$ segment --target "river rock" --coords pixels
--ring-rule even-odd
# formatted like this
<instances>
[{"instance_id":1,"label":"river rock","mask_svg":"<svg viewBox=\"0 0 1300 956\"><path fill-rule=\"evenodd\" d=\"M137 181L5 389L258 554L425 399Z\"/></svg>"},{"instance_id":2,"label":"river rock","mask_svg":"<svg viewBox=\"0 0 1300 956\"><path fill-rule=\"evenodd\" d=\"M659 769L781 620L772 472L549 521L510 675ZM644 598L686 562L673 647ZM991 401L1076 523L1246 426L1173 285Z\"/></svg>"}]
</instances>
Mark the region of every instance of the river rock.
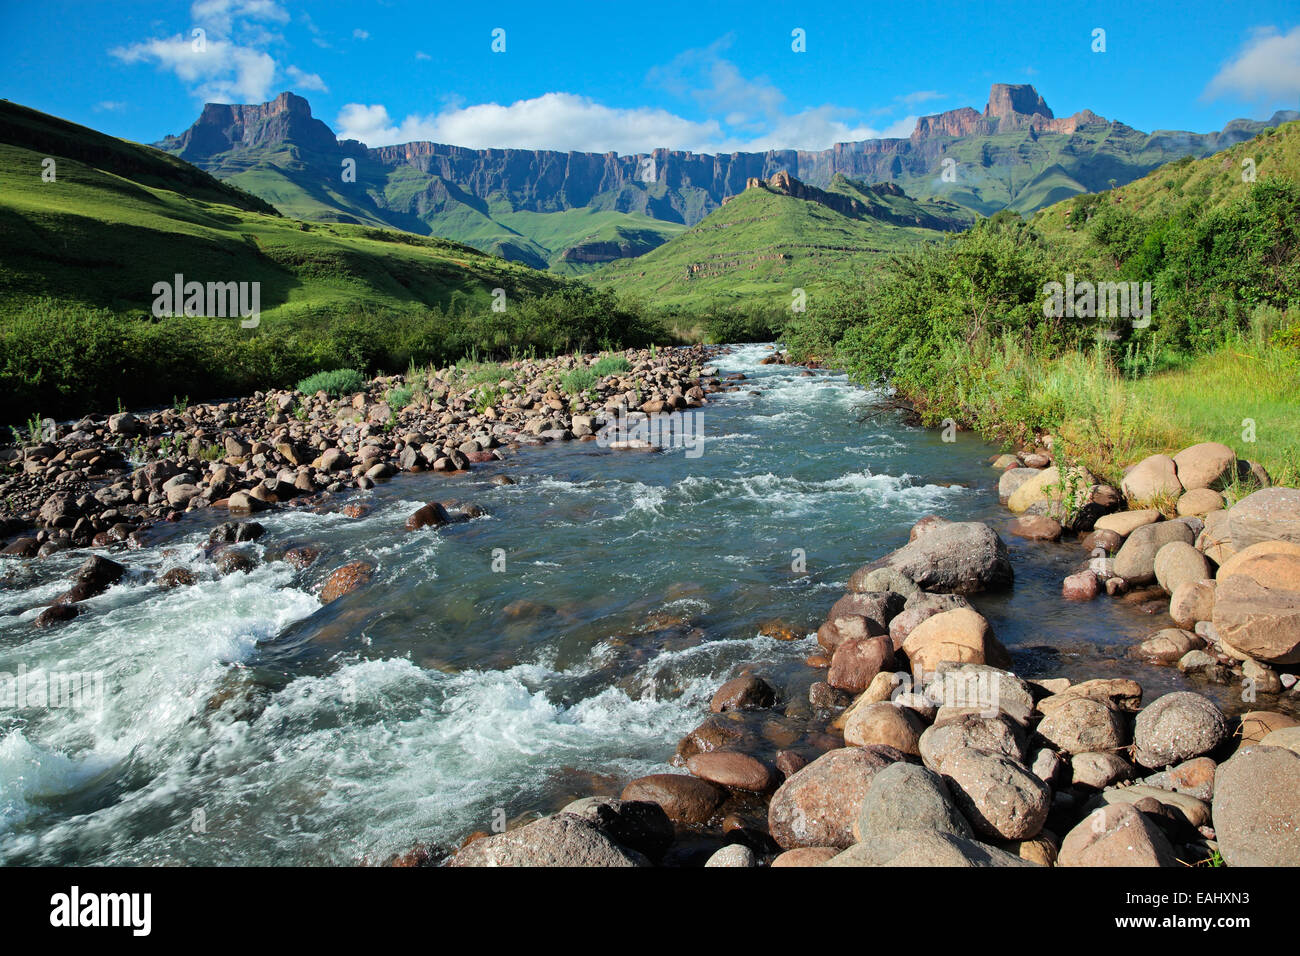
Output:
<instances>
[{"instance_id":1,"label":"river rock","mask_svg":"<svg viewBox=\"0 0 1300 956\"><path fill-rule=\"evenodd\" d=\"M1008 467L999 478L998 485L999 500L1006 503L1018 489L1030 480L1038 478L1041 473L1040 469L1021 467Z\"/></svg>"},{"instance_id":2,"label":"river rock","mask_svg":"<svg viewBox=\"0 0 1300 956\"><path fill-rule=\"evenodd\" d=\"M1062 595L1065 600L1076 601L1089 601L1093 599L1099 594L1101 587L1096 574L1089 570L1069 575L1063 580L1062 589Z\"/></svg>"},{"instance_id":3,"label":"river rock","mask_svg":"<svg viewBox=\"0 0 1300 956\"><path fill-rule=\"evenodd\" d=\"M710 702L710 711L716 714L731 711L755 710L770 707L776 702L776 692L765 680L752 675L743 675L723 683Z\"/></svg>"},{"instance_id":4,"label":"river rock","mask_svg":"<svg viewBox=\"0 0 1300 956\"><path fill-rule=\"evenodd\" d=\"M1175 692L1155 699L1138 714L1134 727L1134 755L1137 762L1146 767L1157 769L1209 753L1221 743L1227 734L1226 721L1216 705L1206 697L1192 692Z\"/></svg>"},{"instance_id":5,"label":"river rock","mask_svg":"<svg viewBox=\"0 0 1300 956\"><path fill-rule=\"evenodd\" d=\"M709 821L725 799L726 791L721 787L693 776L669 773L660 773L645 776L632 781L626 785L621 795L622 801L644 801L658 804L670 819L691 825L703 825Z\"/></svg>"},{"instance_id":6,"label":"river rock","mask_svg":"<svg viewBox=\"0 0 1300 956\"><path fill-rule=\"evenodd\" d=\"M720 750L694 755L688 759L686 765L688 770L697 777L721 786L761 793L774 789L779 784L779 776L774 769L756 758L742 753Z\"/></svg>"},{"instance_id":7,"label":"river rock","mask_svg":"<svg viewBox=\"0 0 1300 956\"><path fill-rule=\"evenodd\" d=\"M1193 583L1210 578L1212 573L1209 563L1202 553L1190 542L1174 541L1161 547L1156 556L1153 568L1157 583L1171 594L1182 584Z\"/></svg>"},{"instance_id":8,"label":"river rock","mask_svg":"<svg viewBox=\"0 0 1300 956\"><path fill-rule=\"evenodd\" d=\"M1192 544L1196 537L1189 526L1181 521L1166 521L1142 526L1131 532L1114 558L1114 573L1133 585L1148 584L1155 580L1155 563L1158 552L1166 545L1176 541Z\"/></svg>"},{"instance_id":9,"label":"river rock","mask_svg":"<svg viewBox=\"0 0 1300 956\"><path fill-rule=\"evenodd\" d=\"M1126 537L1139 527L1155 523L1161 519L1161 513L1156 509L1142 509L1138 510L1116 512L1099 518L1094 527L1094 531L1108 531L1117 534L1122 538Z\"/></svg>"},{"instance_id":10,"label":"river rock","mask_svg":"<svg viewBox=\"0 0 1300 956\"><path fill-rule=\"evenodd\" d=\"M900 595L905 599L920 592L920 588L909 577L892 567L874 567L869 565L856 571L850 576L847 586L848 592L869 592L894 593ZM898 610L890 606L891 614Z\"/></svg>"},{"instance_id":11,"label":"river rock","mask_svg":"<svg viewBox=\"0 0 1300 956\"><path fill-rule=\"evenodd\" d=\"M541 867L552 866L575 867L632 867L648 865L648 861L638 853L620 847L586 820L571 814L559 813L515 830L476 840L457 851L446 864L455 867Z\"/></svg>"},{"instance_id":12,"label":"river rock","mask_svg":"<svg viewBox=\"0 0 1300 956\"><path fill-rule=\"evenodd\" d=\"M944 761L942 772L945 782L951 787L954 800L978 832L993 839L1016 840L1031 838L1041 830L1050 807L1050 793L1046 785L1018 763L1003 755L967 748L954 753Z\"/></svg>"},{"instance_id":13,"label":"river rock","mask_svg":"<svg viewBox=\"0 0 1300 956\"><path fill-rule=\"evenodd\" d=\"M711 856L703 865L707 868L717 867L732 868L751 868L757 866L757 861L753 850L742 844L737 843L722 847Z\"/></svg>"},{"instance_id":14,"label":"river rock","mask_svg":"<svg viewBox=\"0 0 1300 956\"><path fill-rule=\"evenodd\" d=\"M796 847L848 847L854 842L852 827L875 775L889 765L905 758L904 754L886 746L840 748L825 753L785 781L773 796L769 806L769 833L784 850Z\"/></svg>"},{"instance_id":15,"label":"river rock","mask_svg":"<svg viewBox=\"0 0 1300 956\"><path fill-rule=\"evenodd\" d=\"M1145 815L1126 802L1100 807L1091 813L1064 838L1057 861L1057 866L1120 867L1172 867L1178 865L1173 849L1164 833Z\"/></svg>"},{"instance_id":16,"label":"river rock","mask_svg":"<svg viewBox=\"0 0 1300 956\"><path fill-rule=\"evenodd\" d=\"M1224 500L1221 493L1205 488L1185 492L1178 500L1176 507L1177 515L1205 516L1209 513L1224 509Z\"/></svg>"},{"instance_id":17,"label":"river rock","mask_svg":"<svg viewBox=\"0 0 1300 956\"><path fill-rule=\"evenodd\" d=\"M928 684L924 688L924 693L934 704L946 708L971 708L985 716L1007 715L1023 727L1027 726L1035 707L1032 691L1027 683L1009 671L986 665L972 663L958 664L943 663L939 665Z\"/></svg>"},{"instance_id":18,"label":"river rock","mask_svg":"<svg viewBox=\"0 0 1300 956\"><path fill-rule=\"evenodd\" d=\"M1300 854L1300 756L1291 750L1270 746L1252 745L1243 748L1217 769L1212 811L1214 828L1224 860L1230 866L1294 866Z\"/></svg>"},{"instance_id":19,"label":"river rock","mask_svg":"<svg viewBox=\"0 0 1300 956\"><path fill-rule=\"evenodd\" d=\"M1144 778L1142 782L1149 786L1164 790L1190 795L1208 803L1213 799L1216 762L1209 757L1197 757Z\"/></svg>"},{"instance_id":20,"label":"river rock","mask_svg":"<svg viewBox=\"0 0 1300 956\"><path fill-rule=\"evenodd\" d=\"M1204 442L1189 447L1176 454L1173 459L1179 481L1186 490L1209 489L1220 490L1232 481L1237 473L1237 459L1233 450L1224 444L1213 442Z\"/></svg>"},{"instance_id":21,"label":"river rock","mask_svg":"<svg viewBox=\"0 0 1300 956\"><path fill-rule=\"evenodd\" d=\"M1269 664L1287 666L1300 664L1300 591L1268 588L1245 574L1235 574L1216 584L1213 625L1223 645L1229 645L1247 656Z\"/></svg>"},{"instance_id":22,"label":"river rock","mask_svg":"<svg viewBox=\"0 0 1300 956\"><path fill-rule=\"evenodd\" d=\"M782 852L769 863L772 868L807 867L817 866L833 858L841 852L840 848L828 847L796 847Z\"/></svg>"},{"instance_id":23,"label":"river rock","mask_svg":"<svg viewBox=\"0 0 1300 956\"><path fill-rule=\"evenodd\" d=\"M827 682L833 687L855 694L862 693L879 672L893 668L893 646L889 636L853 638L843 641L836 647L832 656Z\"/></svg>"},{"instance_id":24,"label":"river rock","mask_svg":"<svg viewBox=\"0 0 1300 956\"><path fill-rule=\"evenodd\" d=\"M949 522L938 526L882 559L883 563L903 573L925 591L967 594L1009 588L1013 580L1013 573L1006 545L993 529L981 522Z\"/></svg>"},{"instance_id":25,"label":"river rock","mask_svg":"<svg viewBox=\"0 0 1300 956\"><path fill-rule=\"evenodd\" d=\"M1121 486L1124 494L1130 503L1146 504L1151 503L1162 497L1178 497L1185 489L1179 480L1174 460L1168 456L1157 454L1142 460L1125 475Z\"/></svg>"},{"instance_id":26,"label":"river rock","mask_svg":"<svg viewBox=\"0 0 1300 956\"><path fill-rule=\"evenodd\" d=\"M1128 744L1124 718L1106 702L1084 696L1073 696L1062 703L1039 723L1037 733L1067 755L1101 751L1115 751Z\"/></svg>"},{"instance_id":27,"label":"river rock","mask_svg":"<svg viewBox=\"0 0 1300 956\"><path fill-rule=\"evenodd\" d=\"M451 518L444 506L438 502L430 502L418 509L406 519L405 528L409 531L421 529L427 527L436 527L450 523Z\"/></svg>"},{"instance_id":28,"label":"river rock","mask_svg":"<svg viewBox=\"0 0 1300 956\"><path fill-rule=\"evenodd\" d=\"M1008 497L1006 503L1009 510L1016 514L1022 514L1039 502L1060 502L1064 500L1066 490L1063 484L1061 474L1057 467L1053 466L1047 468L1020 484ZM1070 471L1068 480L1075 488L1076 507L1081 506L1089 497L1094 478L1083 469L1075 468Z\"/></svg>"},{"instance_id":29,"label":"river rock","mask_svg":"<svg viewBox=\"0 0 1300 956\"><path fill-rule=\"evenodd\" d=\"M1300 725L1272 730L1259 742L1261 746L1283 748L1300 755Z\"/></svg>"},{"instance_id":30,"label":"river rock","mask_svg":"<svg viewBox=\"0 0 1300 956\"><path fill-rule=\"evenodd\" d=\"M904 609L889 622L889 635L895 648L900 648L913 629L923 621L939 613L960 608L974 609L965 597L953 594L931 594L919 592L908 600Z\"/></svg>"},{"instance_id":31,"label":"river rock","mask_svg":"<svg viewBox=\"0 0 1300 956\"><path fill-rule=\"evenodd\" d=\"M1056 541L1061 538L1063 531L1061 523L1053 518L1043 515L1026 514L1013 520L1008 527L1009 532L1015 536L1035 541Z\"/></svg>"},{"instance_id":32,"label":"river rock","mask_svg":"<svg viewBox=\"0 0 1300 956\"><path fill-rule=\"evenodd\" d=\"M320 594L321 604L327 604L347 594L370 582L374 568L363 561L353 561L335 570L327 580Z\"/></svg>"},{"instance_id":33,"label":"river rock","mask_svg":"<svg viewBox=\"0 0 1300 956\"><path fill-rule=\"evenodd\" d=\"M975 840L933 830L912 830L874 836L843 851L822 865L830 867L974 867L978 868L1031 866L1032 864L1000 849Z\"/></svg>"},{"instance_id":34,"label":"river rock","mask_svg":"<svg viewBox=\"0 0 1300 956\"><path fill-rule=\"evenodd\" d=\"M1198 581L1185 581L1172 591L1169 613L1174 622L1179 628L1188 629L1193 628L1198 621L1212 621L1216 584L1212 578Z\"/></svg>"},{"instance_id":35,"label":"river rock","mask_svg":"<svg viewBox=\"0 0 1300 956\"><path fill-rule=\"evenodd\" d=\"M1252 578L1262 585L1271 589L1300 590L1300 544L1284 541L1267 541L1253 544L1235 553L1219 567L1215 579L1220 581L1239 574Z\"/></svg>"},{"instance_id":36,"label":"river rock","mask_svg":"<svg viewBox=\"0 0 1300 956\"><path fill-rule=\"evenodd\" d=\"M1300 721L1290 715L1269 711L1250 711L1240 715L1237 721L1237 737L1241 746L1262 742L1271 732L1282 729L1300 726Z\"/></svg>"},{"instance_id":37,"label":"river rock","mask_svg":"<svg viewBox=\"0 0 1300 956\"><path fill-rule=\"evenodd\" d=\"M1137 682L1126 678L1102 678L1085 681L1068 686L1058 693L1040 699L1037 704L1038 711L1045 715L1050 715L1059 707L1073 699L1084 697L1106 703L1115 710L1126 713L1135 713L1141 708L1142 688Z\"/></svg>"},{"instance_id":38,"label":"river rock","mask_svg":"<svg viewBox=\"0 0 1300 956\"><path fill-rule=\"evenodd\" d=\"M672 822L659 804L646 801L626 801L606 795L579 799L565 806L561 812L581 817L618 845L640 853L653 860L659 859L673 842L675 834Z\"/></svg>"},{"instance_id":39,"label":"river rock","mask_svg":"<svg viewBox=\"0 0 1300 956\"><path fill-rule=\"evenodd\" d=\"M1026 734L1014 721L1004 715L988 716L973 713L959 714L944 723L936 723L924 731L919 741L919 750L924 766L938 773L943 773L946 761L956 753L966 749L974 749L989 753L1000 754L1014 760L1023 760L1027 751Z\"/></svg>"},{"instance_id":40,"label":"river rock","mask_svg":"<svg viewBox=\"0 0 1300 956\"><path fill-rule=\"evenodd\" d=\"M116 562L98 555L93 555L81 564L75 573L72 586L65 592L57 597L52 603L57 604L75 603L102 594L126 574L126 568Z\"/></svg>"},{"instance_id":41,"label":"river rock","mask_svg":"<svg viewBox=\"0 0 1300 956\"><path fill-rule=\"evenodd\" d=\"M919 740L926 727L925 722L912 710L897 705L891 701L883 701L854 709L842 726L846 745L855 746L886 745L913 756L919 756Z\"/></svg>"},{"instance_id":42,"label":"river rock","mask_svg":"<svg viewBox=\"0 0 1300 956\"><path fill-rule=\"evenodd\" d=\"M957 609L934 615L915 627L904 641L902 649L911 665L913 673L929 674L937 671L941 662L986 664L1006 670L1011 666L1010 655L994 635L986 619L976 611L969 609Z\"/></svg>"},{"instance_id":43,"label":"river rock","mask_svg":"<svg viewBox=\"0 0 1300 956\"><path fill-rule=\"evenodd\" d=\"M888 633L888 626L893 617L903 610L906 600L902 595L891 591L875 591L871 592L853 592L846 594L834 603L826 619L833 622L845 617L864 617L869 623L868 636Z\"/></svg>"},{"instance_id":44,"label":"river rock","mask_svg":"<svg viewBox=\"0 0 1300 956\"><path fill-rule=\"evenodd\" d=\"M1131 779L1135 774L1133 766L1116 752L1085 752L1074 754L1070 759L1073 786L1101 790L1119 781Z\"/></svg>"},{"instance_id":45,"label":"river rock","mask_svg":"<svg viewBox=\"0 0 1300 956\"><path fill-rule=\"evenodd\" d=\"M858 842L904 830L921 830L936 831L969 838L973 836L970 825L957 808L948 787L941 776L926 768L913 764L899 762L882 769L874 778L853 825L853 833Z\"/></svg>"},{"instance_id":46,"label":"river rock","mask_svg":"<svg viewBox=\"0 0 1300 956\"><path fill-rule=\"evenodd\" d=\"M1282 487L1273 487L1256 491L1239 501L1227 513L1228 526L1232 547L1239 551L1255 543L1268 540L1282 540L1300 544L1300 490Z\"/></svg>"},{"instance_id":47,"label":"river rock","mask_svg":"<svg viewBox=\"0 0 1300 956\"><path fill-rule=\"evenodd\" d=\"M1190 631L1177 628L1166 628L1157 632L1136 648L1136 654L1143 659L1164 664L1175 664L1190 651L1202 649L1206 646L1204 639Z\"/></svg>"}]
</instances>

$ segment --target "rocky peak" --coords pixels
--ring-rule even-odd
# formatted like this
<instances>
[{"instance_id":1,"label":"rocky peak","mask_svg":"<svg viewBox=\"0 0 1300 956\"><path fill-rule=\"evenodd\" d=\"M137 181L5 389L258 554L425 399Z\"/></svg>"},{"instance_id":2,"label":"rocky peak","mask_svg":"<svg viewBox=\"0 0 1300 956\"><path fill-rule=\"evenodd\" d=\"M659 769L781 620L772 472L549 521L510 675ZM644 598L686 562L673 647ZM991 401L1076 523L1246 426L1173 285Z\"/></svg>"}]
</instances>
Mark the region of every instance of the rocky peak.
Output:
<instances>
[{"instance_id":1,"label":"rocky peak","mask_svg":"<svg viewBox=\"0 0 1300 956\"><path fill-rule=\"evenodd\" d=\"M1054 114L1042 97L1032 85L995 83L991 88L988 102L983 113L985 117L1004 119L1014 116L1042 116L1048 119L1054 118Z\"/></svg>"},{"instance_id":2,"label":"rocky peak","mask_svg":"<svg viewBox=\"0 0 1300 956\"><path fill-rule=\"evenodd\" d=\"M238 148L254 148L282 142L310 149L335 149L338 141L327 125L312 116L310 105L306 99L289 92L282 92L274 100L260 104L205 104L199 119L179 137L169 136L158 146L193 161Z\"/></svg>"}]
</instances>

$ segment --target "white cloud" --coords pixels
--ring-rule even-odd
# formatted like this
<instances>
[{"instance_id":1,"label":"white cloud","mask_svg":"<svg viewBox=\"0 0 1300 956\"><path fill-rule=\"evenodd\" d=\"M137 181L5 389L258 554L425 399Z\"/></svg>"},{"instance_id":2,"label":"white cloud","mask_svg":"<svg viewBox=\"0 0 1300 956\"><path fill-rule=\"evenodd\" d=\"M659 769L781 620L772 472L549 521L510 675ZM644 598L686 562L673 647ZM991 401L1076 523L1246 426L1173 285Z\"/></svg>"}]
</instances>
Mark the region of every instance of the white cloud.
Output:
<instances>
[{"instance_id":1,"label":"white cloud","mask_svg":"<svg viewBox=\"0 0 1300 956\"><path fill-rule=\"evenodd\" d=\"M1272 28L1258 29L1238 53L1234 59L1223 65L1207 86L1203 94L1203 98L1214 99L1234 95L1249 100L1275 99L1293 101L1300 96L1300 25L1283 34Z\"/></svg>"},{"instance_id":2,"label":"white cloud","mask_svg":"<svg viewBox=\"0 0 1300 956\"><path fill-rule=\"evenodd\" d=\"M290 64L285 72L292 81L295 88L299 91L315 91L328 92L328 87L318 74L308 73Z\"/></svg>"},{"instance_id":3,"label":"white cloud","mask_svg":"<svg viewBox=\"0 0 1300 956\"><path fill-rule=\"evenodd\" d=\"M358 28L353 30L353 37L360 40L367 40L370 36L369 32L363 29Z\"/></svg>"},{"instance_id":4,"label":"white cloud","mask_svg":"<svg viewBox=\"0 0 1300 956\"><path fill-rule=\"evenodd\" d=\"M431 60L431 56L423 51L417 51L415 54L415 59L419 61L424 61Z\"/></svg>"},{"instance_id":5,"label":"white cloud","mask_svg":"<svg viewBox=\"0 0 1300 956\"><path fill-rule=\"evenodd\" d=\"M373 147L422 140L475 148L515 148L634 153L660 146L691 148L714 141L722 131L716 122L696 123L656 108L621 109L604 106L585 97L566 93L550 93L504 106L493 103L451 108L422 116L413 114L396 123L383 105L345 104L337 119L338 137L357 139Z\"/></svg>"},{"instance_id":6,"label":"white cloud","mask_svg":"<svg viewBox=\"0 0 1300 956\"><path fill-rule=\"evenodd\" d=\"M101 101L93 108L97 111L115 112L120 111L126 108L127 104L122 101L109 101Z\"/></svg>"},{"instance_id":7,"label":"white cloud","mask_svg":"<svg viewBox=\"0 0 1300 956\"><path fill-rule=\"evenodd\" d=\"M187 84L194 95L208 102L262 102L272 97L277 83L287 79L301 90L327 90L319 75L308 73L290 64L282 69L266 48L282 43L284 38L266 27L288 23L290 15L273 0L195 0L190 9L194 27L182 35L144 40L111 49L109 53L126 64L151 63Z\"/></svg>"}]
</instances>

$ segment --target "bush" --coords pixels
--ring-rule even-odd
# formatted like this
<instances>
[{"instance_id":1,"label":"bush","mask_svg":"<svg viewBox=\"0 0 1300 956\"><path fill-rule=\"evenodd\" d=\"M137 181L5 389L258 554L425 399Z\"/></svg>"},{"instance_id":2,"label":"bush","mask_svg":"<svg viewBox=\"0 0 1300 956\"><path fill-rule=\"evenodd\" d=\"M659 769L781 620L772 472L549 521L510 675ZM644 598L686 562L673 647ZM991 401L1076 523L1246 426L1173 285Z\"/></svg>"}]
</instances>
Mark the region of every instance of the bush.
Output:
<instances>
[{"instance_id":1,"label":"bush","mask_svg":"<svg viewBox=\"0 0 1300 956\"><path fill-rule=\"evenodd\" d=\"M364 389L366 378L362 373L352 369L338 369L331 371L319 372L300 381L296 387L299 392L310 396L324 390L332 399L347 394L353 394Z\"/></svg>"},{"instance_id":2,"label":"bush","mask_svg":"<svg viewBox=\"0 0 1300 956\"><path fill-rule=\"evenodd\" d=\"M572 370L563 376L561 383L564 390L572 396L578 396L595 386L598 378L592 369L586 368L578 368Z\"/></svg>"},{"instance_id":3,"label":"bush","mask_svg":"<svg viewBox=\"0 0 1300 956\"><path fill-rule=\"evenodd\" d=\"M387 393L386 400L391 409L400 410L406 408L412 403L415 397L414 389L404 386L392 389Z\"/></svg>"},{"instance_id":4,"label":"bush","mask_svg":"<svg viewBox=\"0 0 1300 956\"><path fill-rule=\"evenodd\" d=\"M603 356L591 366L592 373L598 378L625 373L631 370L630 362L624 356Z\"/></svg>"}]
</instances>

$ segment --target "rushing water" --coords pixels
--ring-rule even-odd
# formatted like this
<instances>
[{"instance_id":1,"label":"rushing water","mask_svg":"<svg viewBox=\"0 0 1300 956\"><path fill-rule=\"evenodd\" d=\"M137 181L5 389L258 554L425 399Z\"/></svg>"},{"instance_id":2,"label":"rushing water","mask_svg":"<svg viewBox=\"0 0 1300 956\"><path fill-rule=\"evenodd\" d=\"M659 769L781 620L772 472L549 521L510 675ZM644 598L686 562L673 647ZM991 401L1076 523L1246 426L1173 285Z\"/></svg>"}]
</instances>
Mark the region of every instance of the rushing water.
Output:
<instances>
[{"instance_id":1,"label":"rushing water","mask_svg":"<svg viewBox=\"0 0 1300 956\"><path fill-rule=\"evenodd\" d=\"M574 796L616 791L630 777L664 769L678 738L700 720L717 685L750 663L783 691L785 705L755 727L769 747L799 745L823 723L807 713L807 686L825 675L801 663L817 646L811 634L855 567L905 542L910 525L928 512L1004 525L986 444L965 436L945 444L935 432L907 427L839 375L757 363L770 350L755 345L719 357L718 367L750 376L743 389L719 395L703 410L705 452L612 452L585 441L525 450L464 476L408 475L356 497L375 506L365 518L285 509L258 516L268 532L253 548L264 560L253 573L218 577L202 547L220 514L189 516L151 549L112 554L132 572L67 626L39 631L30 623L85 556L80 552L0 567L0 673L90 673L102 680L102 706L0 709L0 860L10 863L345 863L380 859L420 841L448 844L504 815L553 809ZM1139 676L1150 695L1182 684L1178 672L1133 664L1123 650L1156 622L1106 599L1073 607L1059 600L1060 579L1083 558L1077 544L1031 545L1009 538L1018 581L1010 596L976 599L1026 676ZM478 503L487 515L444 528L404 532L403 519L426 500ZM374 583L323 608L314 594L330 569L355 558L375 565ZM198 585L161 592L149 578L176 565L199 573ZM297 543L324 551L317 565L298 573L276 556ZM759 635L761 622L782 619L809 636L790 642ZM489 484L502 471L517 484Z\"/></svg>"}]
</instances>

